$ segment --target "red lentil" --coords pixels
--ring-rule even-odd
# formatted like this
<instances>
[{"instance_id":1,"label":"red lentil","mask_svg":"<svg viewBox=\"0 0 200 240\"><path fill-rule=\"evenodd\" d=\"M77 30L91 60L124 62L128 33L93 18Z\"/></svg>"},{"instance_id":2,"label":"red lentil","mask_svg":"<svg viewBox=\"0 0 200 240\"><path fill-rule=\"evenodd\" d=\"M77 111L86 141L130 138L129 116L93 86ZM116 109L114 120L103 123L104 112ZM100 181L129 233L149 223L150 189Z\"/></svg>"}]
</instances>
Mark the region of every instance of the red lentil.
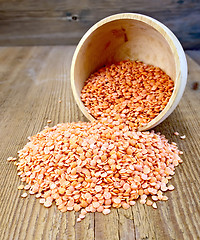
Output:
<instances>
[{"instance_id":1,"label":"red lentil","mask_svg":"<svg viewBox=\"0 0 200 240\"><path fill-rule=\"evenodd\" d=\"M24 185L19 185L18 188L18 190L20 190L24 189Z\"/></svg>"},{"instance_id":2,"label":"red lentil","mask_svg":"<svg viewBox=\"0 0 200 240\"><path fill-rule=\"evenodd\" d=\"M26 192L21 195L22 198L26 198L28 195Z\"/></svg>"},{"instance_id":3,"label":"red lentil","mask_svg":"<svg viewBox=\"0 0 200 240\"><path fill-rule=\"evenodd\" d=\"M178 136L180 134L178 132L174 132L174 135Z\"/></svg>"},{"instance_id":4,"label":"red lentil","mask_svg":"<svg viewBox=\"0 0 200 240\"><path fill-rule=\"evenodd\" d=\"M154 202L152 205L152 206L155 210L157 208L157 204Z\"/></svg>"},{"instance_id":5,"label":"red lentil","mask_svg":"<svg viewBox=\"0 0 200 240\"><path fill-rule=\"evenodd\" d=\"M179 137L182 139L185 139L187 137L184 135Z\"/></svg>"},{"instance_id":6,"label":"red lentil","mask_svg":"<svg viewBox=\"0 0 200 240\"><path fill-rule=\"evenodd\" d=\"M25 190L29 190L29 194L36 194L36 196L45 207L50 207L54 201L60 211L64 212L73 210L76 211L82 210L77 222L84 218L87 212L101 212L109 215L111 207L127 209L135 204L135 199L140 199L140 203L150 205L154 208L157 208L155 201L168 199L163 195L163 191L174 190L172 185L167 186L169 180L174 173L175 167L182 161L179 156L180 152L175 144L170 144L161 133L156 134L152 131L142 132L138 132L123 119L114 120L101 118L101 120L88 123L83 122L59 124L53 127L47 127L42 131L34 136L29 137L30 142L25 145L23 149L19 151L19 161L17 162L18 174L27 185L23 186ZM152 201L147 198L151 197ZM25 197L24 193L21 197Z\"/></svg>"},{"instance_id":7,"label":"red lentil","mask_svg":"<svg viewBox=\"0 0 200 240\"><path fill-rule=\"evenodd\" d=\"M168 188L168 190L172 191L173 189L174 191L174 186L173 185L169 185Z\"/></svg>"},{"instance_id":8,"label":"red lentil","mask_svg":"<svg viewBox=\"0 0 200 240\"><path fill-rule=\"evenodd\" d=\"M7 161L16 161L18 159L13 157L9 157L8 156Z\"/></svg>"},{"instance_id":9,"label":"red lentil","mask_svg":"<svg viewBox=\"0 0 200 240\"><path fill-rule=\"evenodd\" d=\"M172 94L174 87L174 83L168 75L159 68L154 66L145 64L139 61L133 61L127 60L114 64L105 66L89 76L81 92L81 99L89 113L95 118L98 119L106 117L119 118L125 117L130 123L136 127L143 126L149 122L154 118L165 108ZM128 154L132 152L128 149Z\"/></svg>"}]
</instances>

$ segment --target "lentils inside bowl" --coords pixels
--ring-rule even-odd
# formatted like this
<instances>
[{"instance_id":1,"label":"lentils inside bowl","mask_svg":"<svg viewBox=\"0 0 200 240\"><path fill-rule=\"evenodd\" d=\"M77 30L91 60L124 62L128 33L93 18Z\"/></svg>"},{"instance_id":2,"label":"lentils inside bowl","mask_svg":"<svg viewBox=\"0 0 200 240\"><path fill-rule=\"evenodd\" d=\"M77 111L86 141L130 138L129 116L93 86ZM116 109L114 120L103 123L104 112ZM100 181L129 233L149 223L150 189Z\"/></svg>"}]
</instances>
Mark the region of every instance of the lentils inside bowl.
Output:
<instances>
[{"instance_id":1,"label":"lentils inside bowl","mask_svg":"<svg viewBox=\"0 0 200 240\"><path fill-rule=\"evenodd\" d=\"M127 61L122 61L115 64L108 65L91 74L85 83L81 93L81 99L88 111L95 119L99 119L107 117L115 118L125 118L133 123L131 124L137 128L144 126L157 116L166 106L172 94L174 87L174 83L170 77L163 71L160 68L145 64L140 61L135 61L125 60Z\"/></svg>"}]
</instances>

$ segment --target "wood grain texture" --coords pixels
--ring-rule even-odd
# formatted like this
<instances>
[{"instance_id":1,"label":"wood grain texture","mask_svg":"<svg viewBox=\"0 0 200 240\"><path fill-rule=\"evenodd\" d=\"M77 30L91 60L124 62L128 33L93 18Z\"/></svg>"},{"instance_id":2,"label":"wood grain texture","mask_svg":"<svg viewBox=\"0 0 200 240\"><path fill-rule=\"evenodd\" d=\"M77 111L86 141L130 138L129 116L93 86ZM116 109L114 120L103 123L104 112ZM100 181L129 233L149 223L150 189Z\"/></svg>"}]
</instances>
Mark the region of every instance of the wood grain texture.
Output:
<instances>
[{"instance_id":1,"label":"wood grain texture","mask_svg":"<svg viewBox=\"0 0 200 240\"><path fill-rule=\"evenodd\" d=\"M200 65L200 56L199 51L192 50L188 50L187 53L188 55Z\"/></svg>"},{"instance_id":2,"label":"wood grain texture","mask_svg":"<svg viewBox=\"0 0 200 240\"><path fill-rule=\"evenodd\" d=\"M200 141L200 88L193 89L193 82L200 82L200 66L189 57L187 58L189 66L189 77L185 93L179 105L173 113L154 130L161 131L169 139L178 143L179 148L184 151L183 164L177 168L176 173L171 182L175 185L175 191L166 193L170 200L158 204L158 210L137 203L134 207L127 210L119 209L112 209L111 214L104 216L100 213L90 214L80 223L76 224L77 214L73 212L63 213L59 212L55 205L48 209L44 208L34 196L28 196L25 200L20 197L20 191L16 189L20 182L16 169L13 164L6 161L9 156L17 157L17 151L22 148L27 141L27 137L34 134L43 129L48 118L52 120L52 126L60 122L86 120L76 105L71 92L70 83L70 68L71 60L75 47L71 46L62 46L58 47L0 47L0 151L0 239L7 240L52 240L56 239L83 240L102 240L106 239L113 240L146 239L169 240L174 239L179 240L200 239L200 205L199 201L200 169L199 165L200 153L199 145ZM177 136L173 135L174 130L186 135L186 139L182 140ZM62 102L58 103L61 98Z\"/></svg>"},{"instance_id":3,"label":"wood grain texture","mask_svg":"<svg viewBox=\"0 0 200 240\"><path fill-rule=\"evenodd\" d=\"M53 45L58 44L62 45L69 44L77 44L80 39L87 30L96 22L110 15L118 13L131 12L144 14L152 17L160 21L170 28L180 40L185 49L200 49L200 29L199 25L200 19L200 2L197 0L166 0L164 1L152 0L150 4L148 0L127 0L123 1L117 0L105 0L101 1L85 0L58 0L60 1L52 0L46 1L22 0L18 1L14 0L0 0L0 45Z\"/></svg>"}]
</instances>

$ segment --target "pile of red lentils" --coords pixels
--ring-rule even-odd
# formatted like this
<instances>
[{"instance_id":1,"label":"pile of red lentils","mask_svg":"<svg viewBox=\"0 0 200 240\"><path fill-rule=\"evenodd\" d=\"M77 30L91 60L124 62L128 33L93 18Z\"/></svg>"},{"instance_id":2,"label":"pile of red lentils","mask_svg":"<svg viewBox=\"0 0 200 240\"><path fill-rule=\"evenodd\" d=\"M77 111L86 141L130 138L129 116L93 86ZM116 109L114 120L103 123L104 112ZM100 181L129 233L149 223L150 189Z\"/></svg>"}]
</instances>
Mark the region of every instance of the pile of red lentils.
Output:
<instances>
[{"instance_id":1,"label":"pile of red lentils","mask_svg":"<svg viewBox=\"0 0 200 240\"><path fill-rule=\"evenodd\" d=\"M168 183L175 171L175 167L179 165L182 161L179 155L183 153L177 149L176 143L171 143L162 135L153 131L139 132L136 128L146 123L159 114L166 105L173 91L173 82L162 70L139 62L124 61L101 69L96 73L91 75L82 91L82 100L90 111L98 120L91 122L64 123L51 127L46 126L44 130L29 138L29 142L18 153L20 158L16 163L19 175L24 183L17 188L21 190L28 190L30 194L34 194L45 207L50 207L54 201L59 210L64 212L73 210L80 213L77 222L83 220L88 212L101 212L109 215L111 207L127 209L135 204L137 199L141 203L157 208L157 201L169 199L164 193L169 190L173 190L174 186ZM24 192L20 197L27 197L28 193ZM8 159L15 162L16 158Z\"/></svg>"},{"instance_id":2,"label":"pile of red lentils","mask_svg":"<svg viewBox=\"0 0 200 240\"><path fill-rule=\"evenodd\" d=\"M30 142L26 144L24 148L19 151L18 174L26 185L20 185L19 189L29 190L29 194L35 194L36 198L40 198L40 203L46 207L50 207L54 201L60 211L64 212L69 211L81 211L77 222L84 218L87 212L102 212L104 215L110 213L111 207L117 208L122 207L126 209L135 204L135 199L140 199L140 203L150 205L154 208L157 208L156 201L169 199L163 193L169 190L174 190L173 186L168 184L169 179L174 175L175 168L182 161L179 156L180 152L175 143L169 144L163 135L157 134L153 132L138 132L127 124L124 120L102 119L101 120L87 123L82 122L59 124L53 127L46 127L43 131L29 138ZM21 197L27 197L26 193Z\"/></svg>"},{"instance_id":3,"label":"pile of red lentils","mask_svg":"<svg viewBox=\"0 0 200 240\"><path fill-rule=\"evenodd\" d=\"M159 68L151 65L144 64L143 62L126 60L115 64L109 65L100 69L88 78L81 92L81 99L89 113L96 119L100 119L102 117L115 117L116 114L121 114L125 115L127 120L131 121L136 127L144 126L157 116L166 106L172 94L174 87L174 83L168 75Z\"/></svg>"}]
</instances>

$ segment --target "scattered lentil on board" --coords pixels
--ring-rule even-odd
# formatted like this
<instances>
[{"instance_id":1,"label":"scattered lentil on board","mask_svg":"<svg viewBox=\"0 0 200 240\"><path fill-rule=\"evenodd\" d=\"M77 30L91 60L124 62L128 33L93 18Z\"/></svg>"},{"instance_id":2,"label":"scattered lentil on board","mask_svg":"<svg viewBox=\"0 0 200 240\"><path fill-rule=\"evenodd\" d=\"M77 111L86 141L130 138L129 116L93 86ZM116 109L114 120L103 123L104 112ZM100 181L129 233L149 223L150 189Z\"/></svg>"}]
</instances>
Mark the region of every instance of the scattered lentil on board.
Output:
<instances>
[{"instance_id":1,"label":"scattered lentil on board","mask_svg":"<svg viewBox=\"0 0 200 240\"><path fill-rule=\"evenodd\" d=\"M16 161L18 159L13 157L9 157L8 156L7 161Z\"/></svg>"},{"instance_id":2,"label":"scattered lentil on board","mask_svg":"<svg viewBox=\"0 0 200 240\"><path fill-rule=\"evenodd\" d=\"M145 64L139 61L134 61L126 60L115 64L108 65L100 69L96 72L90 75L86 81L81 93L81 99L89 113L96 119L107 117L114 117L117 115L122 114L136 127L144 126L157 116L166 106L172 94L174 87L174 83L170 77L163 71L160 68Z\"/></svg>"},{"instance_id":3,"label":"scattered lentil on board","mask_svg":"<svg viewBox=\"0 0 200 240\"><path fill-rule=\"evenodd\" d=\"M182 139L185 139L187 137L184 135L179 137Z\"/></svg>"},{"instance_id":4,"label":"scattered lentil on board","mask_svg":"<svg viewBox=\"0 0 200 240\"><path fill-rule=\"evenodd\" d=\"M18 152L19 156L17 167L21 181L26 183L24 189L29 191L30 194L36 194L36 198L40 198L39 202L47 208L51 206L54 201L60 211L64 212L73 210L81 212L77 221L84 219L87 212L101 212L109 215L111 207L127 209L135 204L135 199L140 199L141 203L157 208L155 201L162 200L167 200L162 191L173 190L173 185L167 185L171 175L174 175L175 167L183 161L179 156L180 152L175 143L170 144L166 138L162 135L153 131L139 132L125 119L114 120L110 118L103 118L100 120L87 123L83 122L59 124L53 127L46 126L44 130L29 138L30 141ZM25 193L20 196L27 197Z\"/></svg>"},{"instance_id":5,"label":"scattered lentil on board","mask_svg":"<svg viewBox=\"0 0 200 240\"><path fill-rule=\"evenodd\" d=\"M28 195L26 192L21 195L22 198L26 198Z\"/></svg>"}]
</instances>

